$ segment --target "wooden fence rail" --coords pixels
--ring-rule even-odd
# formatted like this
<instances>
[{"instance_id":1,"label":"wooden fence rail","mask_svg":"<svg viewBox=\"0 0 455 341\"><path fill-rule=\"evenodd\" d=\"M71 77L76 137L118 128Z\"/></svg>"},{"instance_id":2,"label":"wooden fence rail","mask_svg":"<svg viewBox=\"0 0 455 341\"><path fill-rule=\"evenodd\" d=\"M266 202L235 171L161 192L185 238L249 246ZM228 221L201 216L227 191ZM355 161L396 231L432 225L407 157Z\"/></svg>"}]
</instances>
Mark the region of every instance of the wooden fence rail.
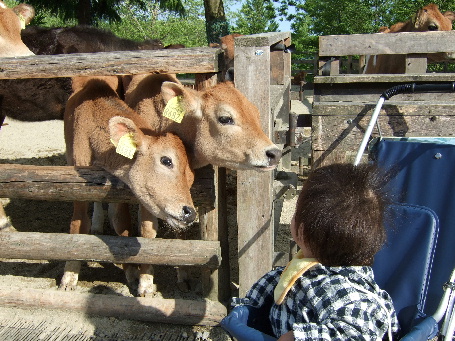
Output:
<instances>
[{"instance_id":1,"label":"wooden fence rail","mask_svg":"<svg viewBox=\"0 0 455 341\"><path fill-rule=\"evenodd\" d=\"M197 266L206 266L215 270L221 262L220 242L216 241L162 239L158 238L153 239L138 237L123 237L104 235L77 235L58 233L17 232L13 233L0 233L0 258L43 260L60 260L65 261L72 260L123 263L137 263L176 266L192 265Z\"/></svg>"},{"instance_id":2,"label":"wooden fence rail","mask_svg":"<svg viewBox=\"0 0 455 341\"><path fill-rule=\"evenodd\" d=\"M40 200L59 201L83 201L116 202L138 203L137 199L126 185L114 176L100 168L94 167L48 166L42 166L7 164L0 164L0 197ZM209 166L197 170L194 183L191 189L191 193L195 206L203 207L211 211L215 206L215 189L213 181L214 173L213 167Z\"/></svg>"}]
</instances>

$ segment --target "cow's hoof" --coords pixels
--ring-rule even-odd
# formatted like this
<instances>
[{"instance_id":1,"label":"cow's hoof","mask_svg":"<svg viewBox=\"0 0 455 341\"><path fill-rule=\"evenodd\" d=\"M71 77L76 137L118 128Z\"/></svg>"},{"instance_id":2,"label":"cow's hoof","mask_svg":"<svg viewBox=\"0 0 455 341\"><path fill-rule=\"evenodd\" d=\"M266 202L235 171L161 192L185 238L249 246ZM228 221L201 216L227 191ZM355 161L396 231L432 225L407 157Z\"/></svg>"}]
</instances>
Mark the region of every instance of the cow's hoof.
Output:
<instances>
[{"instance_id":1,"label":"cow's hoof","mask_svg":"<svg viewBox=\"0 0 455 341\"><path fill-rule=\"evenodd\" d=\"M152 283L152 284L143 285L142 283L139 283L137 293L139 297L144 297L153 295L154 296L157 290L156 284Z\"/></svg>"},{"instance_id":2,"label":"cow's hoof","mask_svg":"<svg viewBox=\"0 0 455 341\"><path fill-rule=\"evenodd\" d=\"M77 286L77 277L71 276L74 274L67 275L65 274L62 278L62 279L58 288L59 290L68 291L72 291L76 290Z\"/></svg>"},{"instance_id":3,"label":"cow's hoof","mask_svg":"<svg viewBox=\"0 0 455 341\"><path fill-rule=\"evenodd\" d=\"M17 232L17 231L13 226L8 218L4 217L5 218L0 218L0 233L7 232Z\"/></svg>"}]
</instances>

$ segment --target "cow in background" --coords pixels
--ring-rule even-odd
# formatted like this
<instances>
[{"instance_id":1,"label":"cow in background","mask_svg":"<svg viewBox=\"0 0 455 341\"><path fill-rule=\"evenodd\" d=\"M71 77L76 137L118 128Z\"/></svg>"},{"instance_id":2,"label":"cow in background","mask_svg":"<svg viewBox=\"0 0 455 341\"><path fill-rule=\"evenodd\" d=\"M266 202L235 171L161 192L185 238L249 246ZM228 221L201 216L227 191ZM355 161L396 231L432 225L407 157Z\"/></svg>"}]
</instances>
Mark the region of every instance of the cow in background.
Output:
<instances>
[{"instance_id":1,"label":"cow in background","mask_svg":"<svg viewBox=\"0 0 455 341\"><path fill-rule=\"evenodd\" d=\"M29 48L36 54L52 55L57 54L106 52L132 50L159 49L163 48L163 44L158 40L146 40L139 43L131 40L119 38L112 33L104 30L87 26L77 26L62 28L49 28L29 27L22 32L22 38ZM0 81L0 95L4 95L3 106L5 115L11 118L23 121L41 121L63 119L65 105L71 93L71 79L64 77L60 78L38 79L4 80Z\"/></svg>"},{"instance_id":2,"label":"cow in background","mask_svg":"<svg viewBox=\"0 0 455 341\"><path fill-rule=\"evenodd\" d=\"M400 22L395 24L390 27L381 27L379 33L419 32L436 31L448 31L452 30L452 23L455 18L455 13L451 11L441 13L437 5L431 3L418 10L414 16L409 20L405 22ZM374 73L387 74L405 73L406 59L406 55L379 55L375 56L369 56L366 65L364 73L370 74ZM451 53L433 53L428 55L428 62L438 62L454 58L455 55Z\"/></svg>"},{"instance_id":3,"label":"cow in background","mask_svg":"<svg viewBox=\"0 0 455 341\"><path fill-rule=\"evenodd\" d=\"M233 33L220 38L220 43L213 43L209 44L210 47L217 48L221 48L224 52L224 70L222 70L222 79L226 81L234 81L234 52L235 48L234 39L242 35L237 33Z\"/></svg>"},{"instance_id":4,"label":"cow in background","mask_svg":"<svg viewBox=\"0 0 455 341\"><path fill-rule=\"evenodd\" d=\"M118 37L109 31L85 25L79 25L71 27L63 27L47 28L31 26L22 31L21 35L24 42L35 54L44 55L80 53L108 52L113 51L153 50L164 48L162 42L157 39L150 39L139 42Z\"/></svg>"}]
</instances>

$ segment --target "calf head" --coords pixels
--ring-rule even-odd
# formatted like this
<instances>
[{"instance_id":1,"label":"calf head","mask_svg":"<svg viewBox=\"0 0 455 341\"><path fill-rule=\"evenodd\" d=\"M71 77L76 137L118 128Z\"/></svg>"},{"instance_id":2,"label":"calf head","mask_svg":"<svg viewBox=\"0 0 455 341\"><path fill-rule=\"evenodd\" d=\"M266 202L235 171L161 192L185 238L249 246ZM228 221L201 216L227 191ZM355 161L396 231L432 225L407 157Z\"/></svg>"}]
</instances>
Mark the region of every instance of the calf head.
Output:
<instances>
[{"instance_id":1,"label":"calf head","mask_svg":"<svg viewBox=\"0 0 455 341\"><path fill-rule=\"evenodd\" d=\"M185 115L181 124L173 123L176 134L181 137L187 147L193 155L192 166L198 168L208 164L233 169L252 169L260 171L267 171L275 169L281 157L281 150L266 136L261 127L259 110L230 82L220 83L213 87L201 92L192 90L174 82L162 82L161 91L164 102L168 103L173 97L180 96L181 105L184 109Z\"/></svg>"},{"instance_id":2,"label":"calf head","mask_svg":"<svg viewBox=\"0 0 455 341\"><path fill-rule=\"evenodd\" d=\"M451 11L447 11L443 13L440 12L438 6L434 4L430 4L420 9L412 19L413 27L412 31L424 32L425 31L448 31L452 30L452 23L455 18L455 13ZM428 55L428 62L438 62L447 60L455 58L455 53L434 53Z\"/></svg>"},{"instance_id":3,"label":"calf head","mask_svg":"<svg viewBox=\"0 0 455 341\"><path fill-rule=\"evenodd\" d=\"M21 40L21 31L33 18L35 14L33 7L26 4L20 4L12 8L8 8L3 1L0 1L0 57L9 57L33 55L33 54Z\"/></svg>"},{"instance_id":4,"label":"calf head","mask_svg":"<svg viewBox=\"0 0 455 341\"><path fill-rule=\"evenodd\" d=\"M113 144L118 146L122 137L127 136L129 144L135 146L135 156L131 159L121 156L123 164L117 164L115 168L121 168L120 177L130 188L144 207L155 216L166 221L172 228L180 229L195 221L196 215L190 193L190 189L194 180L194 174L190 168L183 143L178 137L170 133L157 136L145 135L143 131L137 127L133 121L127 118L119 116L114 116L109 121L110 138Z\"/></svg>"},{"instance_id":5,"label":"calf head","mask_svg":"<svg viewBox=\"0 0 455 341\"><path fill-rule=\"evenodd\" d=\"M452 30L452 22L455 18L455 13L451 11L447 11L443 13L440 12L438 6L434 4L429 4L418 10L417 12L411 20L413 27L412 31L417 31L421 32L430 31L447 31Z\"/></svg>"}]
</instances>

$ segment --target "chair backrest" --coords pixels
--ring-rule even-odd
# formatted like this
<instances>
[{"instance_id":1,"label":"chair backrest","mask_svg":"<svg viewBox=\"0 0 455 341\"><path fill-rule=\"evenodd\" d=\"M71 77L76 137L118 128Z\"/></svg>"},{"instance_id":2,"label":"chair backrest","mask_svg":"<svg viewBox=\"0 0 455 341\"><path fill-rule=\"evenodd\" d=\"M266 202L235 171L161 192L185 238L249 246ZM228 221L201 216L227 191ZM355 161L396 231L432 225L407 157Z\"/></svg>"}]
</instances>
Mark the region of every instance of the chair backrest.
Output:
<instances>
[{"instance_id":1,"label":"chair backrest","mask_svg":"<svg viewBox=\"0 0 455 341\"><path fill-rule=\"evenodd\" d=\"M438 232L438 219L435 213L426 207L404 204L393 204L389 209L385 223L387 234L387 242L381 251L376 255L373 267L375 278L379 286L388 292L392 297L399 321L402 334L406 334L424 315L423 310L427 295Z\"/></svg>"},{"instance_id":2,"label":"chair backrest","mask_svg":"<svg viewBox=\"0 0 455 341\"><path fill-rule=\"evenodd\" d=\"M455 266L455 255L453 248L455 241L455 148L450 138L446 144L443 138L438 138L436 143L430 142L400 141L383 139L377 143L374 149L374 157L379 167L386 171L389 179L387 187L394 196L394 200L403 203L427 207L436 213L439 221L439 235L434 257L434 265L430 276L426 302L423 311L429 315L435 312L443 294L443 285L450 276L452 270Z\"/></svg>"}]
</instances>

